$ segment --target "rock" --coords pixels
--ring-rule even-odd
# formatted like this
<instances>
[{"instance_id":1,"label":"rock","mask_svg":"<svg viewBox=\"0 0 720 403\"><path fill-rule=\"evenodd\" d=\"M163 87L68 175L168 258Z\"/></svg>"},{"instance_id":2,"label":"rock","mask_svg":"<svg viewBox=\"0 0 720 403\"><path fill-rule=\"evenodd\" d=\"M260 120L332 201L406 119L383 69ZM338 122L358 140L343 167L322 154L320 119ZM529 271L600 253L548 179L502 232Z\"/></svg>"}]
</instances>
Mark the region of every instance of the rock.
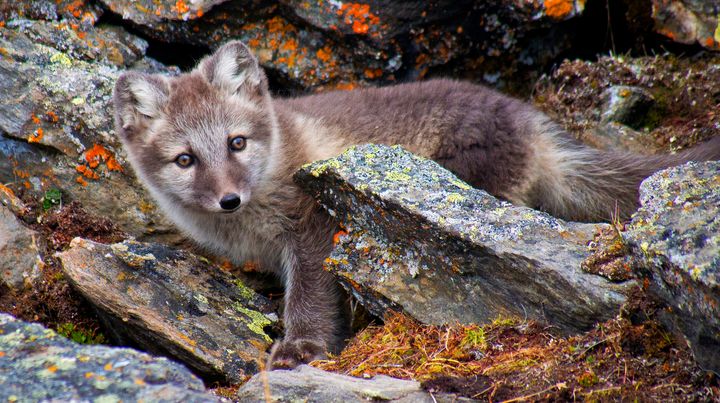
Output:
<instances>
[{"instance_id":1,"label":"rock","mask_svg":"<svg viewBox=\"0 0 720 403\"><path fill-rule=\"evenodd\" d=\"M170 225L165 221L127 168L119 142L114 134L111 100L112 87L120 72L117 67L140 66L150 69L157 65L142 58L148 44L138 38L114 28L100 28L83 31L66 22L14 20L0 28L0 90L4 95L0 102L0 182L15 188L27 188L38 200L50 189L59 188L67 201L78 200L92 213L99 216L112 217L121 230L135 236L175 241L180 238Z\"/></svg>"},{"instance_id":2,"label":"rock","mask_svg":"<svg viewBox=\"0 0 720 403\"><path fill-rule=\"evenodd\" d=\"M265 359L265 351L272 341L263 329L278 319L271 311L270 302L204 259L183 251L175 250L159 244L148 244L131 241L107 245L76 238L67 251L58 254L65 274L71 283L96 309L112 337L123 343L131 343L148 352L170 357L184 363L207 381L238 382L258 371Z\"/></svg>"},{"instance_id":3,"label":"rock","mask_svg":"<svg viewBox=\"0 0 720 403\"><path fill-rule=\"evenodd\" d=\"M11 289L22 289L26 282L30 282L39 276L39 271L42 264L36 239L36 232L23 226L14 215L11 210L0 204L0 285L4 284Z\"/></svg>"},{"instance_id":4,"label":"rock","mask_svg":"<svg viewBox=\"0 0 720 403\"><path fill-rule=\"evenodd\" d=\"M157 358L131 349L77 344L40 325L23 322L0 312L0 400L9 402L20 401L98 401L108 402L133 401L174 402L178 401L199 402L220 401L217 397L206 392L202 382L182 366L163 358Z\"/></svg>"},{"instance_id":5,"label":"rock","mask_svg":"<svg viewBox=\"0 0 720 403\"><path fill-rule=\"evenodd\" d=\"M717 108L716 94L720 91L720 55L707 52L694 58L681 58L668 53L651 57L602 57L593 62L577 60L563 62L551 76L546 77L538 84L534 99L539 108L582 140L597 145L597 139L593 139L593 132L597 129L604 131L609 124L603 114L611 94L623 92L627 88L630 94L637 93L642 100L652 98L652 104L643 106L646 111L638 115L638 119L612 118L634 127L633 140L629 142L621 141L616 143L631 150L649 152L657 151L664 152L685 148L702 140L720 134L720 114L714 112ZM621 105L636 95L624 98L616 95Z\"/></svg>"},{"instance_id":6,"label":"rock","mask_svg":"<svg viewBox=\"0 0 720 403\"><path fill-rule=\"evenodd\" d=\"M634 129L641 129L646 118L646 114L654 104L654 100L652 94L648 91L642 88L629 86L613 86L606 89L603 95L604 103L602 113L602 123L616 122L623 124Z\"/></svg>"},{"instance_id":7,"label":"rock","mask_svg":"<svg viewBox=\"0 0 720 403\"><path fill-rule=\"evenodd\" d=\"M348 234L337 236L338 242L325 267L375 315L382 315L387 309L400 310L425 323L439 324L452 322L477 323L487 322L501 315L512 315L548 322L564 331L584 330L615 315L625 299L623 293L633 282L613 284L600 277L582 272L579 265L589 253L587 244L603 225L564 222L543 213L497 200L484 191L472 188L435 163L415 156L398 147L367 145L349 149L339 157L305 166L296 175L297 183L322 203L330 214L335 215Z\"/></svg>"},{"instance_id":8,"label":"rock","mask_svg":"<svg viewBox=\"0 0 720 403\"><path fill-rule=\"evenodd\" d=\"M698 44L708 49L715 50L720 50L720 23L718 16L720 9L716 0L684 0L676 1L652 0L652 17L655 23L655 31L677 42L685 44Z\"/></svg>"},{"instance_id":9,"label":"rock","mask_svg":"<svg viewBox=\"0 0 720 403\"><path fill-rule=\"evenodd\" d=\"M640 189L640 199L642 206L634 216L624 236L638 257L645 261L652 275L652 289L670 308L670 322L684 334L699 364L720 374L720 161L700 163L693 162L656 173L643 182Z\"/></svg>"},{"instance_id":10,"label":"rock","mask_svg":"<svg viewBox=\"0 0 720 403\"><path fill-rule=\"evenodd\" d=\"M397 379L382 375L376 376L370 379L363 379L327 372L304 364L291 371L279 370L257 374L238 390L237 399L243 402L264 402L268 401L279 402L335 402L339 403L352 402L382 401L401 402L433 402L470 401L470 399L458 399L450 395L431 395L421 389L419 382ZM265 395L265 381L269 392L269 396Z\"/></svg>"},{"instance_id":11,"label":"rock","mask_svg":"<svg viewBox=\"0 0 720 403\"><path fill-rule=\"evenodd\" d=\"M485 79L497 85L509 85L509 78L535 74L571 45L569 31L558 22L577 17L583 12L585 1L565 0L519 2L507 0L484 2L442 0L433 2L376 0L360 3L332 1L322 2L284 0L279 4L257 1L203 1L145 0L138 3L125 0L101 0L108 10L131 22L142 32L159 41L215 48L230 39L239 39L247 43L258 57L262 65L287 89L349 88L372 83L383 83L420 78L432 73L431 69L451 70L481 80Z\"/></svg>"},{"instance_id":12,"label":"rock","mask_svg":"<svg viewBox=\"0 0 720 403\"><path fill-rule=\"evenodd\" d=\"M90 26L96 22L102 14L102 9L96 5L87 0L26 0L22 1L4 1L0 3L0 20L5 21L13 19L32 19L55 20L63 18L85 26Z\"/></svg>"}]
</instances>

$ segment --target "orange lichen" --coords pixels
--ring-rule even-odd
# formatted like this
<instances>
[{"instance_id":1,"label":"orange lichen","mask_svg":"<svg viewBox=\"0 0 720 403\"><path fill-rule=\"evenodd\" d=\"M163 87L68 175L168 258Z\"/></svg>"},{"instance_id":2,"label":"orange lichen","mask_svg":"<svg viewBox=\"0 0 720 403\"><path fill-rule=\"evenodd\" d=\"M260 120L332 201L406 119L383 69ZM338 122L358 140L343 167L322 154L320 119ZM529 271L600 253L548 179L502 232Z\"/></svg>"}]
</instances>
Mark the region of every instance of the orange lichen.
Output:
<instances>
[{"instance_id":1,"label":"orange lichen","mask_svg":"<svg viewBox=\"0 0 720 403\"><path fill-rule=\"evenodd\" d=\"M74 17L79 19L82 14L82 9L84 5L84 1L82 0L76 0L67 5L65 9L69 13Z\"/></svg>"},{"instance_id":2,"label":"orange lichen","mask_svg":"<svg viewBox=\"0 0 720 403\"><path fill-rule=\"evenodd\" d=\"M198 9L196 13L196 16L199 18L203 16L204 15L204 11L202 9Z\"/></svg>"},{"instance_id":3,"label":"orange lichen","mask_svg":"<svg viewBox=\"0 0 720 403\"><path fill-rule=\"evenodd\" d=\"M372 79L377 78L382 76L382 69L378 68L374 69L369 69L369 68L364 70L364 76L369 79Z\"/></svg>"},{"instance_id":4,"label":"orange lichen","mask_svg":"<svg viewBox=\"0 0 720 403\"><path fill-rule=\"evenodd\" d=\"M322 61L327 63L330 59L331 57L331 50L329 46L324 46L324 47L320 49L316 52L316 56Z\"/></svg>"},{"instance_id":5,"label":"orange lichen","mask_svg":"<svg viewBox=\"0 0 720 403\"><path fill-rule=\"evenodd\" d=\"M29 136L27 141L30 143L38 143L42 140L44 133L42 128L37 128L36 131Z\"/></svg>"},{"instance_id":6,"label":"orange lichen","mask_svg":"<svg viewBox=\"0 0 720 403\"><path fill-rule=\"evenodd\" d=\"M544 4L546 12L546 15L554 19L562 19L568 16L574 7L574 0L546 0Z\"/></svg>"},{"instance_id":7,"label":"orange lichen","mask_svg":"<svg viewBox=\"0 0 720 403\"><path fill-rule=\"evenodd\" d=\"M122 167L116 160L112 153L99 144L94 144L92 148L85 153L85 159L88 166L93 169L98 167L101 162L105 162L109 170L113 171L122 171Z\"/></svg>"},{"instance_id":8,"label":"orange lichen","mask_svg":"<svg viewBox=\"0 0 720 403\"><path fill-rule=\"evenodd\" d=\"M334 244L338 244L340 240L341 237L348 235L348 233L347 232L343 230L340 230L334 234L333 238L333 242Z\"/></svg>"},{"instance_id":9,"label":"orange lichen","mask_svg":"<svg viewBox=\"0 0 720 403\"><path fill-rule=\"evenodd\" d=\"M189 11L189 6L182 0L177 0L175 4L175 9L176 9L178 13L183 14Z\"/></svg>"},{"instance_id":10,"label":"orange lichen","mask_svg":"<svg viewBox=\"0 0 720 403\"><path fill-rule=\"evenodd\" d=\"M339 16L343 16L343 20L346 24L351 25L354 33L359 34L367 34L371 26L379 25L379 17L371 12L369 4L355 3L344 3L337 12Z\"/></svg>"},{"instance_id":11,"label":"orange lichen","mask_svg":"<svg viewBox=\"0 0 720 403\"><path fill-rule=\"evenodd\" d=\"M351 83L348 82L344 83L338 83L334 88L338 90L343 90L347 91L355 89L357 85L355 83Z\"/></svg>"},{"instance_id":12,"label":"orange lichen","mask_svg":"<svg viewBox=\"0 0 720 403\"><path fill-rule=\"evenodd\" d=\"M88 185L88 182L84 180L82 176L77 176L79 177L76 177L75 181L84 187Z\"/></svg>"},{"instance_id":13,"label":"orange lichen","mask_svg":"<svg viewBox=\"0 0 720 403\"><path fill-rule=\"evenodd\" d=\"M40 120L35 114L31 114L31 120L36 124L40 124Z\"/></svg>"},{"instance_id":14,"label":"orange lichen","mask_svg":"<svg viewBox=\"0 0 720 403\"><path fill-rule=\"evenodd\" d=\"M58 122L59 119L57 115L52 111L48 111L46 114L47 118L49 121L54 123Z\"/></svg>"}]
</instances>

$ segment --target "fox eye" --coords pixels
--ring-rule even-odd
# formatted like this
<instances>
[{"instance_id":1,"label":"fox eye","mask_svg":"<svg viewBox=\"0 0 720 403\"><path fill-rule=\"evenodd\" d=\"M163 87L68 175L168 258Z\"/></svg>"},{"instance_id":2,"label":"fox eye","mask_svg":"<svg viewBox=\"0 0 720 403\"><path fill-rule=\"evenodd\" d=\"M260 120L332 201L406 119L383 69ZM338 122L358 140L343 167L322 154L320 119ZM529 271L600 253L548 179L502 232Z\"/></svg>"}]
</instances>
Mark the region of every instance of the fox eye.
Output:
<instances>
[{"instance_id":1,"label":"fox eye","mask_svg":"<svg viewBox=\"0 0 720 403\"><path fill-rule=\"evenodd\" d=\"M175 160L175 162L179 167L183 168L187 168L191 166L194 162L194 158L192 155L185 153L178 155Z\"/></svg>"},{"instance_id":2,"label":"fox eye","mask_svg":"<svg viewBox=\"0 0 720 403\"><path fill-rule=\"evenodd\" d=\"M242 151L246 146L246 138L242 136L236 136L232 138L228 141L229 147L232 151Z\"/></svg>"}]
</instances>

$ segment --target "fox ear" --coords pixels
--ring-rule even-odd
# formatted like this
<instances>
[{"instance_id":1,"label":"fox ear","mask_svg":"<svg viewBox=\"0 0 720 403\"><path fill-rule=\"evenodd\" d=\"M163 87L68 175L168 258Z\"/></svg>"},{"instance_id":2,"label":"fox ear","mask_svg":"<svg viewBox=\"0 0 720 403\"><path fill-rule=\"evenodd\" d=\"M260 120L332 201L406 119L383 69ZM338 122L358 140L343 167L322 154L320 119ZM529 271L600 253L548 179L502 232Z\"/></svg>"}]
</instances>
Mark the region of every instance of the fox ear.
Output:
<instances>
[{"instance_id":1,"label":"fox ear","mask_svg":"<svg viewBox=\"0 0 720 403\"><path fill-rule=\"evenodd\" d=\"M169 98L169 87L164 77L157 75L153 75L134 72L126 72L119 77L114 88L113 100L115 113L116 130L123 140L130 140L144 129L150 120L159 116Z\"/></svg>"},{"instance_id":2,"label":"fox ear","mask_svg":"<svg viewBox=\"0 0 720 403\"><path fill-rule=\"evenodd\" d=\"M250 96L263 96L267 91L267 79L257 60L246 45L239 41L231 41L222 46L212 55L206 58L199 64L198 69L210 83L230 94L236 94Z\"/></svg>"}]
</instances>

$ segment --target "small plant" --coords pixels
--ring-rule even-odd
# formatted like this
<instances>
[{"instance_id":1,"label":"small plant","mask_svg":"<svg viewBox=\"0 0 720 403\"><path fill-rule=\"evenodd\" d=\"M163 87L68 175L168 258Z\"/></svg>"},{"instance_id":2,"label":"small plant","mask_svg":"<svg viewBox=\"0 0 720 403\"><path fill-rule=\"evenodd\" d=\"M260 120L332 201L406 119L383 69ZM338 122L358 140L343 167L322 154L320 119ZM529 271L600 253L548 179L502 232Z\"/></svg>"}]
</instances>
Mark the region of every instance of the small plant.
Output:
<instances>
[{"instance_id":1,"label":"small plant","mask_svg":"<svg viewBox=\"0 0 720 403\"><path fill-rule=\"evenodd\" d=\"M70 322L66 322L59 325L57 329L57 333L75 342L82 344L101 344L106 343L106 338L102 333L98 333L97 330L83 329Z\"/></svg>"},{"instance_id":2,"label":"small plant","mask_svg":"<svg viewBox=\"0 0 720 403\"><path fill-rule=\"evenodd\" d=\"M467 348L478 348L484 351L487 347L485 332L483 328L472 328L467 330L465 336L461 342L461 346Z\"/></svg>"},{"instance_id":3,"label":"small plant","mask_svg":"<svg viewBox=\"0 0 720 403\"><path fill-rule=\"evenodd\" d=\"M61 206L62 200L62 194L60 190L56 188L52 188L46 191L42 199L42 206L44 211L48 210L55 206Z\"/></svg>"}]
</instances>

